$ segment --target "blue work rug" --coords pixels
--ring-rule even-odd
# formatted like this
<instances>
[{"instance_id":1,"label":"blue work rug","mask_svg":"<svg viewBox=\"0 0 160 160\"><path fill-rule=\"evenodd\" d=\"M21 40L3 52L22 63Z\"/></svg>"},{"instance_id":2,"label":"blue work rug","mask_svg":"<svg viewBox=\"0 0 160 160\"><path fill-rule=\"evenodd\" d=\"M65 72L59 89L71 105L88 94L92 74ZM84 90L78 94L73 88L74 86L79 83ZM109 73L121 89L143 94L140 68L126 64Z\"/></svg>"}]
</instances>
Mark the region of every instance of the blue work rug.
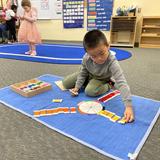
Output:
<instances>
[{"instance_id":1,"label":"blue work rug","mask_svg":"<svg viewBox=\"0 0 160 160\"><path fill-rule=\"evenodd\" d=\"M33 111L43 109L50 109L56 107L77 107L78 103L84 100L95 100L95 98L86 97L83 91L76 97L72 97L68 91L62 91L58 88L54 82L62 78L56 76L50 75L44 75L37 78L41 79L40 80L48 82L52 84L52 90L46 92L35 96L31 98L26 98L14 92L8 87L0 89L0 102L5 105L26 115L43 124L52 129L85 145L105 155L114 159L121 159L125 160L129 159L128 155L129 153L135 158L138 154L143 145L152 129L160 113L160 102L136 96L133 96L133 104L135 111L136 118L134 122L128 124L122 125L118 123L114 123L107 119L101 116L95 115L87 115L78 113L62 114L55 115L36 118L33 115ZM106 108L106 109L115 113L120 116L123 116L124 106L121 100L121 96L119 95L103 104ZM53 103L51 99L63 99L62 103Z\"/></svg>"},{"instance_id":2,"label":"blue work rug","mask_svg":"<svg viewBox=\"0 0 160 160\"><path fill-rule=\"evenodd\" d=\"M45 44L37 45L37 56L35 56L25 55L24 53L29 50L28 45L26 44L20 44L16 43L18 44L8 45L0 45L0 58L14 59L19 60L29 61L36 62L52 63L59 64L81 64L82 59L85 52L82 46L71 45L67 45L49 44ZM124 50L113 48L111 48L111 52L116 55L117 60L124 60L129 58L133 55L129 52Z\"/></svg>"}]
</instances>

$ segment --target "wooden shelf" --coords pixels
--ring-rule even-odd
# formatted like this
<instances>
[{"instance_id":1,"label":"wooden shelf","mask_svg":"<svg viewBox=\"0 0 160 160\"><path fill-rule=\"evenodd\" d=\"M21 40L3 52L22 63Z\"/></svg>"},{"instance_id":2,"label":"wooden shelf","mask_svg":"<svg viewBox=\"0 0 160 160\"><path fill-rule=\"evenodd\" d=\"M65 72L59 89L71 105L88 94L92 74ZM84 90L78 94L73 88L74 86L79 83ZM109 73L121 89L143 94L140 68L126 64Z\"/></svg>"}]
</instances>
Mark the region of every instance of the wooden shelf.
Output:
<instances>
[{"instance_id":1,"label":"wooden shelf","mask_svg":"<svg viewBox=\"0 0 160 160\"><path fill-rule=\"evenodd\" d=\"M142 27L141 34L140 43L140 47L145 48L160 48L160 16L155 17L153 16L149 17L149 16L147 17L143 17Z\"/></svg>"},{"instance_id":2,"label":"wooden shelf","mask_svg":"<svg viewBox=\"0 0 160 160\"><path fill-rule=\"evenodd\" d=\"M134 47L134 44L130 44L122 43L113 43L115 44L110 44L111 46L120 47Z\"/></svg>"},{"instance_id":3,"label":"wooden shelf","mask_svg":"<svg viewBox=\"0 0 160 160\"><path fill-rule=\"evenodd\" d=\"M160 48L160 45L148 44L140 44L140 47L143 48Z\"/></svg>"},{"instance_id":4,"label":"wooden shelf","mask_svg":"<svg viewBox=\"0 0 160 160\"><path fill-rule=\"evenodd\" d=\"M117 18L124 18L128 19L132 18L136 18L136 16L113 16L112 18L116 19Z\"/></svg>"},{"instance_id":5,"label":"wooden shelf","mask_svg":"<svg viewBox=\"0 0 160 160\"><path fill-rule=\"evenodd\" d=\"M143 33L142 32L141 37L155 37L159 38L160 36L160 34L154 33Z\"/></svg>"},{"instance_id":6,"label":"wooden shelf","mask_svg":"<svg viewBox=\"0 0 160 160\"><path fill-rule=\"evenodd\" d=\"M160 16L146 16L142 17L145 19L160 19Z\"/></svg>"},{"instance_id":7,"label":"wooden shelf","mask_svg":"<svg viewBox=\"0 0 160 160\"><path fill-rule=\"evenodd\" d=\"M135 34L137 21L137 17L135 16L116 16L112 17L111 23L111 27L110 38L111 46L119 46L130 47L134 47L135 39Z\"/></svg>"},{"instance_id":8,"label":"wooden shelf","mask_svg":"<svg viewBox=\"0 0 160 160\"><path fill-rule=\"evenodd\" d=\"M153 28L158 29L160 28L160 26L152 25L144 25L146 26L142 26L142 28L152 28L155 29Z\"/></svg>"}]
</instances>

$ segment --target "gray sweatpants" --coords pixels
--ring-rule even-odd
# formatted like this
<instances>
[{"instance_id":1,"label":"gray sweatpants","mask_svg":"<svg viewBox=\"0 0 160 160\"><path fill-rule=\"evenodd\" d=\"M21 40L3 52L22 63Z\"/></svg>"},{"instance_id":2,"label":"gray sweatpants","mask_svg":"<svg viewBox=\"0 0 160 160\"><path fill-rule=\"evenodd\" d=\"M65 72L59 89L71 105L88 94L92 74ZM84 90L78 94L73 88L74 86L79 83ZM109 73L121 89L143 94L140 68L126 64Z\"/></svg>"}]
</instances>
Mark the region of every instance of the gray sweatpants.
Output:
<instances>
[{"instance_id":1,"label":"gray sweatpants","mask_svg":"<svg viewBox=\"0 0 160 160\"><path fill-rule=\"evenodd\" d=\"M110 90L110 85L104 81L99 80L92 78L88 78L84 84L85 90L85 94L89 96L96 97L94 96L98 96L105 93L106 92ZM74 73L70 75L69 75L62 80L64 81L62 81L65 88L68 89L74 88L76 83L77 77L79 73L80 72L75 72L77 73Z\"/></svg>"}]
</instances>

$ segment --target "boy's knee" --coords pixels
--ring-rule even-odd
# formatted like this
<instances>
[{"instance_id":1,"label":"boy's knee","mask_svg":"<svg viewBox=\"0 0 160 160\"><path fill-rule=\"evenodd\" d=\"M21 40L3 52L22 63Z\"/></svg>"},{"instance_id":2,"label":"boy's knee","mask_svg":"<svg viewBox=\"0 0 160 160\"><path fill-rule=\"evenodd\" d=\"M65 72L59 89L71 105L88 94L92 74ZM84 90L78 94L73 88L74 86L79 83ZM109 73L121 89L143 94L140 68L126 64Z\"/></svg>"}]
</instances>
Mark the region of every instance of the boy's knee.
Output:
<instances>
[{"instance_id":1,"label":"boy's knee","mask_svg":"<svg viewBox=\"0 0 160 160\"><path fill-rule=\"evenodd\" d=\"M66 78L65 77L62 81L62 83L64 87L64 88L68 89L72 88L70 83L68 79Z\"/></svg>"},{"instance_id":2,"label":"boy's knee","mask_svg":"<svg viewBox=\"0 0 160 160\"><path fill-rule=\"evenodd\" d=\"M95 89L92 88L94 87L88 86L85 88L85 94L88 96L93 97L97 96L97 91L96 93Z\"/></svg>"},{"instance_id":3,"label":"boy's knee","mask_svg":"<svg viewBox=\"0 0 160 160\"><path fill-rule=\"evenodd\" d=\"M85 89L85 93L87 96L94 97L104 94L104 93L109 91L110 89L109 85L107 84L103 85L102 86L98 88L94 86L88 85Z\"/></svg>"},{"instance_id":4,"label":"boy's knee","mask_svg":"<svg viewBox=\"0 0 160 160\"><path fill-rule=\"evenodd\" d=\"M75 73L74 73L65 77L62 81L63 86L67 89L70 89L75 87L75 82L76 84L77 77L79 73L77 72Z\"/></svg>"}]
</instances>

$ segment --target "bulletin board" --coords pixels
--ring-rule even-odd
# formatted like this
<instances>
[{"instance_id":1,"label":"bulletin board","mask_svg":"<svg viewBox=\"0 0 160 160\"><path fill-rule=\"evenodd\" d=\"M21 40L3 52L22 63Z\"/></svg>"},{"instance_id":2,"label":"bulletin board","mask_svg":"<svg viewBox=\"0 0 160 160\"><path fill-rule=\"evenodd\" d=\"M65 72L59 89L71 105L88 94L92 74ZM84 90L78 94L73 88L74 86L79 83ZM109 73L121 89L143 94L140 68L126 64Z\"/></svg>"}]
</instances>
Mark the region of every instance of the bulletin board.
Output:
<instances>
[{"instance_id":1,"label":"bulletin board","mask_svg":"<svg viewBox=\"0 0 160 160\"><path fill-rule=\"evenodd\" d=\"M34 6L37 9L38 13L38 19L62 19L62 0L30 0L33 8ZM18 12L20 15L23 11L22 7L21 6L21 0L18 0Z\"/></svg>"},{"instance_id":2,"label":"bulletin board","mask_svg":"<svg viewBox=\"0 0 160 160\"><path fill-rule=\"evenodd\" d=\"M84 24L84 0L63 0L63 24L64 28L83 28Z\"/></svg>"},{"instance_id":3,"label":"bulletin board","mask_svg":"<svg viewBox=\"0 0 160 160\"><path fill-rule=\"evenodd\" d=\"M89 30L98 29L106 31L110 30L110 25L111 19L113 8L113 1L115 0L87 0L87 29Z\"/></svg>"}]
</instances>

